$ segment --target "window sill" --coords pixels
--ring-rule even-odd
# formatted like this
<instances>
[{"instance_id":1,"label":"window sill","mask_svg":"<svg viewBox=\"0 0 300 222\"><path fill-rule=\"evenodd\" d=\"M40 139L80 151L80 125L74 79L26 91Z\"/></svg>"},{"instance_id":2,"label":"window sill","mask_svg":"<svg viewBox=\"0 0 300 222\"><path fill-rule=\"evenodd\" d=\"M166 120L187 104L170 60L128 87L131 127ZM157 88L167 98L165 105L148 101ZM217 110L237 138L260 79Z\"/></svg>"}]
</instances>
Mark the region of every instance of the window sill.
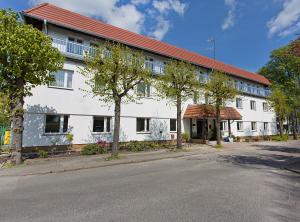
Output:
<instances>
[{"instance_id":1,"label":"window sill","mask_svg":"<svg viewBox=\"0 0 300 222\"><path fill-rule=\"evenodd\" d=\"M151 134L151 132L146 131L144 132L136 132L136 134Z\"/></svg>"},{"instance_id":2,"label":"window sill","mask_svg":"<svg viewBox=\"0 0 300 222\"><path fill-rule=\"evenodd\" d=\"M48 86L48 88L56 89L67 90L72 91L75 89L71 88L60 87L52 86Z\"/></svg>"},{"instance_id":3,"label":"window sill","mask_svg":"<svg viewBox=\"0 0 300 222\"><path fill-rule=\"evenodd\" d=\"M177 131L170 131L170 133L177 133Z\"/></svg>"},{"instance_id":4,"label":"window sill","mask_svg":"<svg viewBox=\"0 0 300 222\"><path fill-rule=\"evenodd\" d=\"M238 109L243 109L243 107L235 107Z\"/></svg>"},{"instance_id":5,"label":"window sill","mask_svg":"<svg viewBox=\"0 0 300 222\"><path fill-rule=\"evenodd\" d=\"M112 134L112 132L92 132L92 135L107 134Z\"/></svg>"},{"instance_id":6,"label":"window sill","mask_svg":"<svg viewBox=\"0 0 300 222\"><path fill-rule=\"evenodd\" d=\"M237 132L244 132L244 130L237 130Z\"/></svg>"},{"instance_id":7,"label":"window sill","mask_svg":"<svg viewBox=\"0 0 300 222\"><path fill-rule=\"evenodd\" d=\"M42 137L43 136L64 136L69 134L67 133L43 133Z\"/></svg>"}]
</instances>

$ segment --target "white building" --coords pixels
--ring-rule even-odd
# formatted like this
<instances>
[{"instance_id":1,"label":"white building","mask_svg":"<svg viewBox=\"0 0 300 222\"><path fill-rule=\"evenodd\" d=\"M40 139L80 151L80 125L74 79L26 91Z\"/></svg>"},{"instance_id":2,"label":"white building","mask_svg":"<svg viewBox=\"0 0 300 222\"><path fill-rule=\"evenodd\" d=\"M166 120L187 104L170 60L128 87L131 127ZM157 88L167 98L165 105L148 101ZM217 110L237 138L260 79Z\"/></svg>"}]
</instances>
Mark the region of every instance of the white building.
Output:
<instances>
[{"instance_id":1,"label":"white building","mask_svg":"<svg viewBox=\"0 0 300 222\"><path fill-rule=\"evenodd\" d=\"M113 40L141 50L147 55L147 67L153 69L153 75L163 74L164 64L169 58L174 58L187 61L199 67L199 76L202 81L206 81L212 69L224 71L236 81L236 87L240 90L240 94L235 101L228 101L225 107L229 107L229 114L233 112L239 116L238 120L234 118L230 120L231 133L236 136L255 136L276 134L276 120L274 112L267 109L265 97L268 95L270 82L264 77L208 58L192 52L134 33L109 25L46 3L23 12L25 21L42 30L53 38L53 46L57 47L66 58L63 70L55 73L56 82L50 86L40 86L32 90L33 96L25 99L25 126L23 140L24 147L47 146L54 144L59 145L67 144L66 133L72 133L74 137L73 144L86 144L102 139L112 141L113 118L114 108L112 104L106 104L91 96L86 94L82 89L86 88L85 81L79 70L83 65L83 53L92 51L94 46L108 40ZM147 88L142 87L136 90L144 91L144 96L137 103L122 104L120 141L139 140L167 140L174 139L176 135L176 107L165 100L160 100L154 96L155 88L151 87ZM192 100L183 105L183 131L189 134L193 138L202 138L202 129L214 130L213 116L207 117L201 114L201 106L196 105ZM228 135L229 123L225 116L222 126L224 136ZM189 109L195 109L197 113L190 117ZM209 120L202 121L204 117ZM202 98L202 104L206 100Z\"/></svg>"}]
</instances>

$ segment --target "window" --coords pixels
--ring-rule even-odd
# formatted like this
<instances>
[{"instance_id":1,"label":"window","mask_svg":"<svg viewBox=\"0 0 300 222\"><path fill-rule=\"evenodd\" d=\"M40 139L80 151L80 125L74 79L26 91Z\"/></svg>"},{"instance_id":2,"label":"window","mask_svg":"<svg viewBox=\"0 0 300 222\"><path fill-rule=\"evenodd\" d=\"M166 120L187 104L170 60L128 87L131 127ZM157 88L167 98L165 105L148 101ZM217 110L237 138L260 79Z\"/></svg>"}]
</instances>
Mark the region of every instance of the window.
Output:
<instances>
[{"instance_id":1,"label":"window","mask_svg":"<svg viewBox=\"0 0 300 222\"><path fill-rule=\"evenodd\" d=\"M72 88L73 74L75 72L67 70L66 70L62 70L51 74L53 76L54 80L54 81L49 84L49 86L63 88L71 89Z\"/></svg>"},{"instance_id":2,"label":"window","mask_svg":"<svg viewBox=\"0 0 300 222\"><path fill-rule=\"evenodd\" d=\"M237 130L239 131L243 131L243 122L239 121L238 123L237 121Z\"/></svg>"},{"instance_id":3,"label":"window","mask_svg":"<svg viewBox=\"0 0 300 222\"><path fill-rule=\"evenodd\" d=\"M151 58L146 58L145 64L145 68L151 70L149 71L154 71L154 60Z\"/></svg>"},{"instance_id":4,"label":"window","mask_svg":"<svg viewBox=\"0 0 300 222\"><path fill-rule=\"evenodd\" d=\"M170 119L170 131L172 132L176 132L177 130L177 120L175 119Z\"/></svg>"},{"instance_id":5,"label":"window","mask_svg":"<svg viewBox=\"0 0 300 222\"><path fill-rule=\"evenodd\" d=\"M257 129L257 123L255 122L251 122L251 129L252 131L256 131Z\"/></svg>"},{"instance_id":6,"label":"window","mask_svg":"<svg viewBox=\"0 0 300 222\"><path fill-rule=\"evenodd\" d=\"M223 131L227 131L228 130L227 127L227 122L226 121L222 121L220 124L220 130Z\"/></svg>"},{"instance_id":7,"label":"window","mask_svg":"<svg viewBox=\"0 0 300 222\"><path fill-rule=\"evenodd\" d=\"M241 98L236 98L236 107L242 109L243 107L243 102Z\"/></svg>"},{"instance_id":8,"label":"window","mask_svg":"<svg viewBox=\"0 0 300 222\"><path fill-rule=\"evenodd\" d=\"M256 110L256 102L251 100L250 102L250 106L251 110Z\"/></svg>"},{"instance_id":9,"label":"window","mask_svg":"<svg viewBox=\"0 0 300 222\"><path fill-rule=\"evenodd\" d=\"M69 116L67 115L46 115L45 126L45 133L66 133L68 130L68 126Z\"/></svg>"},{"instance_id":10,"label":"window","mask_svg":"<svg viewBox=\"0 0 300 222\"><path fill-rule=\"evenodd\" d=\"M142 82L141 84L140 82L137 86L137 94L142 97L149 97L151 96L151 92L150 89L151 89L150 85Z\"/></svg>"},{"instance_id":11,"label":"window","mask_svg":"<svg viewBox=\"0 0 300 222\"><path fill-rule=\"evenodd\" d=\"M267 131L268 129L268 122L264 122L264 130Z\"/></svg>"},{"instance_id":12,"label":"window","mask_svg":"<svg viewBox=\"0 0 300 222\"><path fill-rule=\"evenodd\" d=\"M150 119L148 118L137 118L137 122L136 129L137 132L149 132L150 130Z\"/></svg>"},{"instance_id":13,"label":"window","mask_svg":"<svg viewBox=\"0 0 300 222\"><path fill-rule=\"evenodd\" d=\"M263 111L266 112L269 110L268 104L265 102L263 102Z\"/></svg>"},{"instance_id":14,"label":"window","mask_svg":"<svg viewBox=\"0 0 300 222\"><path fill-rule=\"evenodd\" d=\"M111 130L111 117L101 117L95 116L93 119L93 132L110 132Z\"/></svg>"}]
</instances>

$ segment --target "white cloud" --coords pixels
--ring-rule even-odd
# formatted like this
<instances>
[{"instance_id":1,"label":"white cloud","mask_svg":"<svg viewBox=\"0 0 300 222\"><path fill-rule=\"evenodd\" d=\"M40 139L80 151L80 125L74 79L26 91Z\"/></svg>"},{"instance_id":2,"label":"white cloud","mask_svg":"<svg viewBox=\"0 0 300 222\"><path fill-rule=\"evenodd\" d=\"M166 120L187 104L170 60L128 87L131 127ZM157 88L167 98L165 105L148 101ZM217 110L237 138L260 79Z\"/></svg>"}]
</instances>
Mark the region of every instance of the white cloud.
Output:
<instances>
[{"instance_id":1,"label":"white cloud","mask_svg":"<svg viewBox=\"0 0 300 222\"><path fill-rule=\"evenodd\" d=\"M171 11L173 11L172 10L180 15L184 15L186 8L187 8L187 4L185 3L183 3L178 0L154 0L153 3L153 7L159 11L161 13L167 13Z\"/></svg>"},{"instance_id":2,"label":"white cloud","mask_svg":"<svg viewBox=\"0 0 300 222\"><path fill-rule=\"evenodd\" d=\"M226 30L234 26L235 24L236 10L237 4L237 0L225 0L225 5L229 7L229 9L227 15L227 16L224 21L222 27L223 30Z\"/></svg>"},{"instance_id":3,"label":"white cloud","mask_svg":"<svg viewBox=\"0 0 300 222\"><path fill-rule=\"evenodd\" d=\"M276 34L280 36L286 36L294 33L300 30L300 0L284 0L286 1L282 1L283 7L281 11L267 23L267 26L269 30L269 36L272 36Z\"/></svg>"},{"instance_id":4,"label":"white cloud","mask_svg":"<svg viewBox=\"0 0 300 222\"><path fill-rule=\"evenodd\" d=\"M67 1L59 0L28 0L31 5L35 5L43 2L47 2L72 11L102 20L107 23L138 33L147 33L152 37L160 40L163 39L171 26L171 23L168 18L169 12L174 12L179 15L183 16L188 5L178 0L132 0L127 3L124 3L120 0L84 0L86 1L78 0ZM149 4L146 12L141 11L138 7L145 4ZM146 28L145 26L147 18L149 21ZM156 23L152 22L156 20Z\"/></svg>"}]
</instances>

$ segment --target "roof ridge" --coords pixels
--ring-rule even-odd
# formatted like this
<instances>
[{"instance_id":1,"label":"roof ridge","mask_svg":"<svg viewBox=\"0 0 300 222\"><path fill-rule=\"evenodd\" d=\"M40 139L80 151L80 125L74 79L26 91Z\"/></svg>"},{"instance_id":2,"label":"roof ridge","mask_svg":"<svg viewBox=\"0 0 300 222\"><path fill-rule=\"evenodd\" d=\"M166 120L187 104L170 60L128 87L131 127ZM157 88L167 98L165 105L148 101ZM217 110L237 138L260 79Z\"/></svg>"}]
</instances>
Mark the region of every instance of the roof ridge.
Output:
<instances>
[{"instance_id":1,"label":"roof ridge","mask_svg":"<svg viewBox=\"0 0 300 222\"><path fill-rule=\"evenodd\" d=\"M23 12L28 13L40 8L46 6L47 5L51 5L49 3L45 2L40 4L39 4L29 9L23 10Z\"/></svg>"}]
</instances>

